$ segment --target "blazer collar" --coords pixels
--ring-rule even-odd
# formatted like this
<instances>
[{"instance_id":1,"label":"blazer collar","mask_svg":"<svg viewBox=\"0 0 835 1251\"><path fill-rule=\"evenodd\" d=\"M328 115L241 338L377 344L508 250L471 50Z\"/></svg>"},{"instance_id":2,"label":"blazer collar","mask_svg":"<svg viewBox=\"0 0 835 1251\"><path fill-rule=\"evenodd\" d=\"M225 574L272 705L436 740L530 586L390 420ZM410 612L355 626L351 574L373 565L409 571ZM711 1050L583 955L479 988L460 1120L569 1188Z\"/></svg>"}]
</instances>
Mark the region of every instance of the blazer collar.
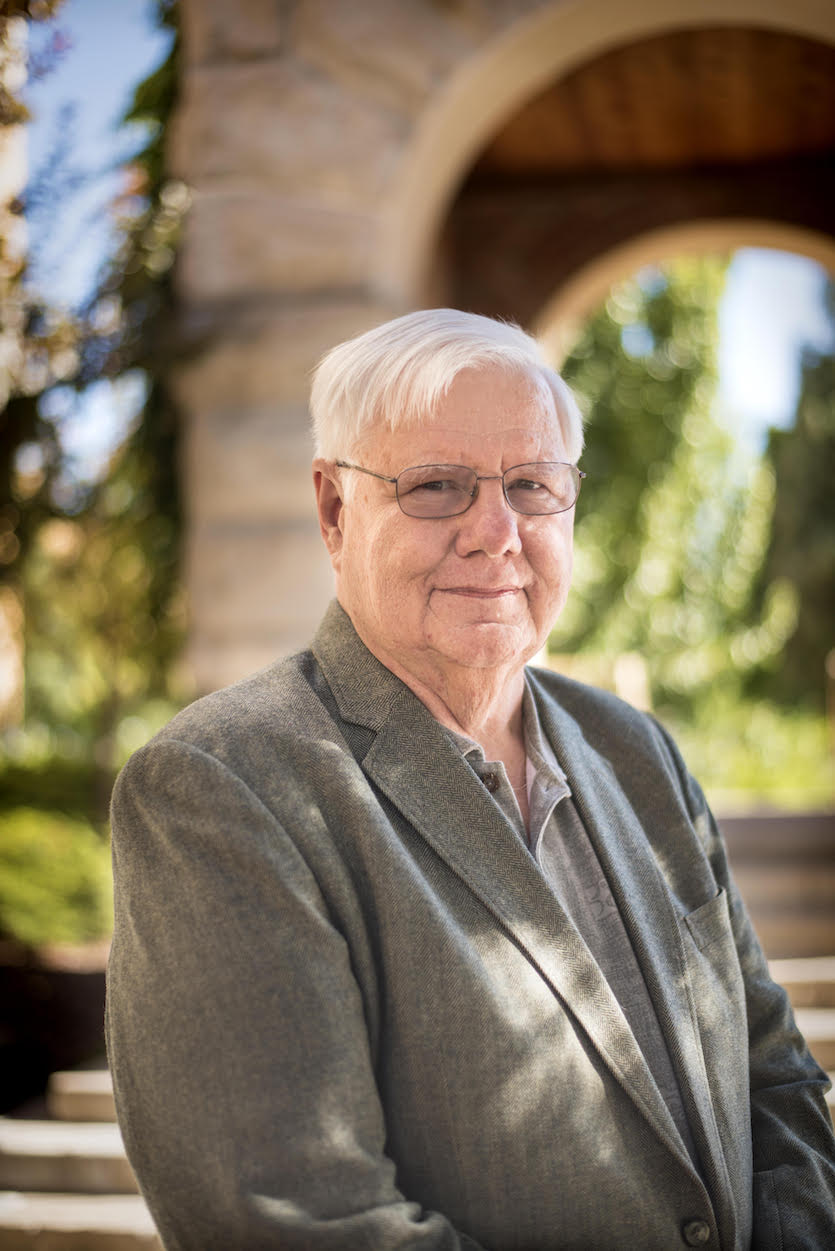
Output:
<instances>
[{"instance_id":1,"label":"blazer collar","mask_svg":"<svg viewBox=\"0 0 835 1251\"><path fill-rule=\"evenodd\" d=\"M575 926L558 903L535 862L447 734L421 701L364 647L342 607L334 601L325 616L313 646L363 770L514 938L594 1044L604 1063L636 1103L655 1132L688 1169L693 1167L669 1112L613 994ZM684 1059L684 1070L699 1072L691 1087L700 1120L712 1122L711 1147L719 1142L708 1100L703 1060L684 987L677 922L645 839L608 762L588 745L578 724L533 684L542 724L565 771L580 813L608 876L643 969L652 969L651 994L662 994L666 1015ZM373 732L351 736L351 724ZM637 918L653 916L653 927L642 926Z\"/></svg>"},{"instance_id":2,"label":"blazer collar","mask_svg":"<svg viewBox=\"0 0 835 1251\"><path fill-rule=\"evenodd\" d=\"M339 713L343 720L377 732L385 725L394 708L408 697L418 702L410 690L364 646L347 614L337 600L332 600L314 638L312 650L320 664L337 704Z\"/></svg>"}]
</instances>

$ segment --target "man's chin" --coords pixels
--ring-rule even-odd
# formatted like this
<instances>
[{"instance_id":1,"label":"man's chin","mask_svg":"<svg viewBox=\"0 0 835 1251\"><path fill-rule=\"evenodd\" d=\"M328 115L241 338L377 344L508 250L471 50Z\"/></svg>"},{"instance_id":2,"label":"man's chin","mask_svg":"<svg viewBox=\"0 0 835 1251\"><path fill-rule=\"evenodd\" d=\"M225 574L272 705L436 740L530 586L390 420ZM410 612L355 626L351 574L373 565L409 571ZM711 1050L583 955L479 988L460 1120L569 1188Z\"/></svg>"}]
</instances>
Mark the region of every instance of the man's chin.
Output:
<instances>
[{"instance_id":1,"label":"man's chin","mask_svg":"<svg viewBox=\"0 0 835 1251\"><path fill-rule=\"evenodd\" d=\"M507 666L516 663L521 668L530 656L536 653L538 648L530 630L522 628L517 624L493 621L480 621L461 625L443 631L433 640L435 649L449 660L461 666L482 669Z\"/></svg>"}]
</instances>

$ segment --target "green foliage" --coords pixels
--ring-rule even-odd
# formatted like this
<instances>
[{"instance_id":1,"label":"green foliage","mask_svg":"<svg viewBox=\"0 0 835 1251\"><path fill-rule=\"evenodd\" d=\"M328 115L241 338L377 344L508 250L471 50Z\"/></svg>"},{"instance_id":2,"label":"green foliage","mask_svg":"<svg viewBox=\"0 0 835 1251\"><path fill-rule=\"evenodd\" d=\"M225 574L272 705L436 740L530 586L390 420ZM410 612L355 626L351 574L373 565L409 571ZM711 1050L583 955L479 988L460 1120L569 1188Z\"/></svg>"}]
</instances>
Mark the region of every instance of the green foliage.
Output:
<instances>
[{"instance_id":1,"label":"green foliage","mask_svg":"<svg viewBox=\"0 0 835 1251\"><path fill-rule=\"evenodd\" d=\"M113 207L119 240L90 300L70 318L59 317L29 292L20 274L20 299L28 310L21 323L21 368L12 379L0 464L0 562L6 555L5 578L22 605L25 623L25 724L6 733L7 755L29 765L51 755L66 760L94 759L99 776L90 817L103 818L112 775L127 753L181 702L174 664L183 637L180 580L179 420L165 378L176 344L172 328L171 268L189 195L183 186L164 174L165 125L176 96L178 43L175 37L169 57L136 91L126 119L148 123L148 143L125 167L123 192ZM59 433L87 388L101 379L143 395L125 439L102 474L92 482L79 479ZM159 22L175 30L176 4L159 0Z\"/></svg>"},{"instance_id":2,"label":"green foliage","mask_svg":"<svg viewBox=\"0 0 835 1251\"><path fill-rule=\"evenodd\" d=\"M0 821L9 809L21 807L34 807L53 810L87 821L96 808L96 790L99 774L91 760L63 759L50 754L24 764L7 760L0 768ZM104 830L104 823L97 827Z\"/></svg>"},{"instance_id":3,"label":"green foliage","mask_svg":"<svg viewBox=\"0 0 835 1251\"><path fill-rule=\"evenodd\" d=\"M34 946L47 942L79 943L106 936L112 927L112 910L109 849L106 842L86 823L49 810L21 807L0 812L0 936Z\"/></svg>"},{"instance_id":4,"label":"green foliage","mask_svg":"<svg viewBox=\"0 0 835 1251\"><path fill-rule=\"evenodd\" d=\"M4 347L0 360L0 567L0 584L16 585L17 572L24 561L32 535L41 521L52 513L50 482L62 456L55 430L39 413L38 396L43 389L70 373L78 362L74 349L77 332L71 320L55 310L50 311L25 288L24 234L19 219L25 204L14 193L14 145L10 141L8 154L10 178L6 200L0 203L0 322ZM59 4L22 2L3 5L0 15L0 139L6 142L5 130L23 124L29 116L16 88L23 70L33 70L26 62L25 22L49 18ZM20 447L38 448L38 473L30 482L23 508L12 487Z\"/></svg>"},{"instance_id":5,"label":"green foliage","mask_svg":"<svg viewBox=\"0 0 835 1251\"><path fill-rule=\"evenodd\" d=\"M135 89L132 101L125 115L125 121L146 123L152 127L151 136L142 153L142 162L150 186L160 188L166 183L165 158L165 121L172 113L177 97L176 59L171 56ZM178 29L178 0L157 0L157 22L176 36Z\"/></svg>"},{"instance_id":6,"label":"green foliage","mask_svg":"<svg viewBox=\"0 0 835 1251\"><path fill-rule=\"evenodd\" d=\"M716 681L740 695L750 671L774 665L798 615L792 585L777 579L754 613L755 588L769 538L775 480L771 468L743 454L713 416L716 381L717 308L726 266L719 258L686 258L617 287L565 365L566 378L579 390L588 412L587 449L582 462L588 471L577 522L577 558L573 591L554 638L559 651L641 652L648 665L654 703L671 708L689 708L708 699Z\"/></svg>"},{"instance_id":7,"label":"green foliage","mask_svg":"<svg viewBox=\"0 0 835 1251\"><path fill-rule=\"evenodd\" d=\"M835 791L835 760L832 749L831 729L824 717L801 710L786 710L766 700L742 699L718 685L711 695L684 715L662 717L676 739L690 770L704 785L714 810L724 813L760 807L797 811L830 809Z\"/></svg>"},{"instance_id":8,"label":"green foliage","mask_svg":"<svg viewBox=\"0 0 835 1251\"><path fill-rule=\"evenodd\" d=\"M802 808L831 805L834 789L831 734L822 715L823 657L835 641L835 359L807 353L796 428L773 433L767 457L746 453L715 416L717 311L726 268L719 258L684 259L638 276L614 289L605 307L592 318L562 370L587 412L586 479L578 508L573 591L550 643L559 652L587 658L638 653L646 664L653 708L674 730L696 775L722 808L759 802ZM791 710L768 701L779 692Z\"/></svg>"},{"instance_id":9,"label":"green foliage","mask_svg":"<svg viewBox=\"0 0 835 1251\"><path fill-rule=\"evenodd\" d=\"M605 629L600 606L616 604L623 595L631 571L636 567L645 538L641 504L647 484L662 480L678 447L688 416L694 432L710 402L715 384L716 325L713 311L723 283L724 267L719 261L687 259L672 267L650 271L617 286L604 306L590 322L561 369L587 416L587 434L583 465L589 476L583 487L578 515L578 542L594 555L594 566L575 590L575 616L560 632L560 647L594 646L596 634Z\"/></svg>"},{"instance_id":10,"label":"green foliage","mask_svg":"<svg viewBox=\"0 0 835 1251\"><path fill-rule=\"evenodd\" d=\"M135 458L123 458L124 474L112 473L106 487L80 518L56 520L42 527L25 569L28 639L26 673L27 726L61 727L50 739L53 750L72 750L73 735L80 755L92 753L107 778L124 758L118 742L121 724L142 715L149 704L161 701L168 716L172 711L171 668L180 644L181 626L163 580L166 552L176 551L177 533L169 517L155 513L149 500L138 506L133 496L142 494ZM155 544L160 564L155 568L145 554Z\"/></svg>"},{"instance_id":11,"label":"green foliage","mask_svg":"<svg viewBox=\"0 0 835 1251\"><path fill-rule=\"evenodd\" d=\"M806 350L803 357L801 387L795 423L789 430L771 430L767 455L776 479L773 529L760 583L761 595L768 596L775 585L788 584L802 609L787 640L779 668L760 682L758 688L791 705L799 700L822 711L824 700L824 669L828 652L835 647L835 353ZM829 282L828 301L835 341L835 284Z\"/></svg>"}]
</instances>

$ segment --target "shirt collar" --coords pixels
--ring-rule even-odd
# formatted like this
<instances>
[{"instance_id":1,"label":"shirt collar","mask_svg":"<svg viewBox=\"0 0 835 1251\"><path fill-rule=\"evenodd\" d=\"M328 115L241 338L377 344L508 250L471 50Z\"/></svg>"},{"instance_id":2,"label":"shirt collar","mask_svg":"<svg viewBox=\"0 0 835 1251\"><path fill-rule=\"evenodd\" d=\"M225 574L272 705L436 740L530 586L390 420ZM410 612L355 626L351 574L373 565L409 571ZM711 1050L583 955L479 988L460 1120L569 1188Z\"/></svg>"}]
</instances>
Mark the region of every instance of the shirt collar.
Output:
<instances>
[{"instance_id":1,"label":"shirt collar","mask_svg":"<svg viewBox=\"0 0 835 1251\"><path fill-rule=\"evenodd\" d=\"M523 730L528 767L527 779L529 800L532 796L534 784L538 783L541 800L546 800L551 808L560 800L571 794L565 774L558 762L551 746L543 732L534 697L526 673L525 676L522 705L523 717ZM448 734L465 758L472 757L479 764L486 762L485 754L479 743L467 735L448 729Z\"/></svg>"}]
</instances>

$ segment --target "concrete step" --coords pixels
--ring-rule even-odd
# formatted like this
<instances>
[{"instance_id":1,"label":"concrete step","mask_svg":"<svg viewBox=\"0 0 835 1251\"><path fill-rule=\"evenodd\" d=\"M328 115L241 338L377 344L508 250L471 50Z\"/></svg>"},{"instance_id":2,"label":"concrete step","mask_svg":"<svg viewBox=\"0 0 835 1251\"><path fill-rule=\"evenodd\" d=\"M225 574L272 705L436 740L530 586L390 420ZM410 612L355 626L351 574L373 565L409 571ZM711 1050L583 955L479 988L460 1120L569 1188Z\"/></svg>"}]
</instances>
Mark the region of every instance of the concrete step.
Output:
<instances>
[{"instance_id":1,"label":"concrete step","mask_svg":"<svg viewBox=\"0 0 835 1251\"><path fill-rule=\"evenodd\" d=\"M766 953L771 957L812 957L835 950L835 813L827 811L807 814L757 813L720 819L736 879Z\"/></svg>"},{"instance_id":2,"label":"concrete step","mask_svg":"<svg viewBox=\"0 0 835 1251\"><path fill-rule=\"evenodd\" d=\"M114 1124L92 1124L0 1118L0 1190L101 1194L132 1194L137 1192L136 1182L127 1160L118 1126Z\"/></svg>"},{"instance_id":3,"label":"concrete step","mask_svg":"<svg viewBox=\"0 0 835 1251\"><path fill-rule=\"evenodd\" d=\"M810 1051L821 1067L829 1071L835 1069L835 1008L796 1008L795 1019L808 1044Z\"/></svg>"},{"instance_id":4,"label":"concrete step","mask_svg":"<svg viewBox=\"0 0 835 1251\"><path fill-rule=\"evenodd\" d=\"M835 1007L835 955L802 958L770 960L769 966L772 977L786 989L794 1007Z\"/></svg>"},{"instance_id":5,"label":"concrete step","mask_svg":"<svg viewBox=\"0 0 835 1251\"><path fill-rule=\"evenodd\" d=\"M84 1122L111 1122L116 1120L111 1076L107 1068L106 1069L74 1070L53 1073L50 1078L46 1096L46 1105L50 1117L63 1121Z\"/></svg>"},{"instance_id":6,"label":"concrete step","mask_svg":"<svg viewBox=\"0 0 835 1251\"><path fill-rule=\"evenodd\" d=\"M40 1194L8 1192L0 1194L0 1245L4 1251L163 1251L145 1202L138 1195L99 1195L94 1197L72 1194Z\"/></svg>"}]
</instances>

